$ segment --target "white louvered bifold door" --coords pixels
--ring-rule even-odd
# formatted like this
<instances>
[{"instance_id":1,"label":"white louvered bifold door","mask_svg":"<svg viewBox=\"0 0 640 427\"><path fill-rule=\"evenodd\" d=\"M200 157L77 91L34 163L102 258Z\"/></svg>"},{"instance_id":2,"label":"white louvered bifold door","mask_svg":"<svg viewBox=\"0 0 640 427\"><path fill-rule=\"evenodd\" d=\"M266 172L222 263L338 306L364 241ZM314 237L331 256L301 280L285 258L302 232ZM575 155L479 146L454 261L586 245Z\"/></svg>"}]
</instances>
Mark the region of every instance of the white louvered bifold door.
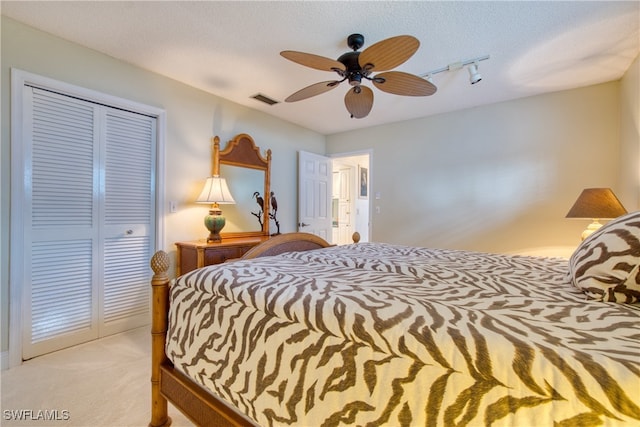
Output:
<instances>
[{"instance_id":1,"label":"white louvered bifold door","mask_svg":"<svg viewBox=\"0 0 640 427\"><path fill-rule=\"evenodd\" d=\"M110 334L146 324L149 320L149 261L151 254L151 243L154 193L152 184L152 164L155 154L156 125L154 118L116 110L108 110L106 116L106 128L104 192L105 196L104 221L105 228L104 249L104 285L102 289L101 324L104 328L104 334Z\"/></svg>"},{"instance_id":2,"label":"white louvered bifold door","mask_svg":"<svg viewBox=\"0 0 640 427\"><path fill-rule=\"evenodd\" d=\"M155 153L155 118L115 110L99 105L35 88L25 88L24 97L25 200L24 243L24 318L23 355L25 359L147 323L149 310L148 286L149 274L148 262L152 245L153 197L152 172Z\"/></svg>"},{"instance_id":3,"label":"white louvered bifold door","mask_svg":"<svg viewBox=\"0 0 640 427\"><path fill-rule=\"evenodd\" d=\"M98 245L98 229L95 224L98 219L97 179L98 161L96 119L95 108L90 104L48 92L32 89L25 96L25 190L25 269L24 273L25 321L23 355L27 358L98 337L97 295L93 285L98 280L98 271L94 260Z\"/></svg>"}]
</instances>

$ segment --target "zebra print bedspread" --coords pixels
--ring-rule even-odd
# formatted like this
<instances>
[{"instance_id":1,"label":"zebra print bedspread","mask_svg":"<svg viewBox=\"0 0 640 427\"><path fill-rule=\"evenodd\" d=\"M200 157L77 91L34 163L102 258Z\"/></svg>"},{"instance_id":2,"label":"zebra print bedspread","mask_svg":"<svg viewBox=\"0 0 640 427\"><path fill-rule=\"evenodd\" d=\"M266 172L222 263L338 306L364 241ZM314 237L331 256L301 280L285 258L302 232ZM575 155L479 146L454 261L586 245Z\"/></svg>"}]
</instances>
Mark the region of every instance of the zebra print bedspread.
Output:
<instances>
[{"instance_id":1,"label":"zebra print bedspread","mask_svg":"<svg viewBox=\"0 0 640 427\"><path fill-rule=\"evenodd\" d=\"M263 426L289 425L302 426L428 426L479 425L538 426L640 425L640 306L590 301L568 283L567 260L509 256L448 250L419 249L387 244L358 244L242 261L199 269L177 279L172 287L167 353L174 366Z\"/></svg>"}]
</instances>

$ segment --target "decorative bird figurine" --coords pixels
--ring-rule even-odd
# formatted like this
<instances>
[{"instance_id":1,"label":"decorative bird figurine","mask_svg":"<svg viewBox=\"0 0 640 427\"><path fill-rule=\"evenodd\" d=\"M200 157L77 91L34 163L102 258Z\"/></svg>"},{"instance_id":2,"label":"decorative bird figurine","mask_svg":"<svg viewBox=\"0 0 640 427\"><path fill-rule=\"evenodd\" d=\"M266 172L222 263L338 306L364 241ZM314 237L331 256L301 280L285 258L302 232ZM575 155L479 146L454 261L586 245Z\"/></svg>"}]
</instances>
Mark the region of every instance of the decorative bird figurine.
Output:
<instances>
[{"instance_id":1,"label":"decorative bird figurine","mask_svg":"<svg viewBox=\"0 0 640 427\"><path fill-rule=\"evenodd\" d=\"M261 197L259 192L254 192L253 197L257 199L256 200L261 210L264 210L264 199Z\"/></svg>"},{"instance_id":2,"label":"decorative bird figurine","mask_svg":"<svg viewBox=\"0 0 640 427\"><path fill-rule=\"evenodd\" d=\"M269 213L269 217L275 221L275 224L277 229L276 233L271 234L273 235L279 235L280 233L280 227L279 222L276 215L277 215L278 204L274 192L270 192L271 207L271 211Z\"/></svg>"},{"instance_id":3,"label":"decorative bird figurine","mask_svg":"<svg viewBox=\"0 0 640 427\"><path fill-rule=\"evenodd\" d=\"M271 209L272 209L274 213L274 217L277 211L278 207L276 198L274 192L270 192L271 200Z\"/></svg>"}]
</instances>

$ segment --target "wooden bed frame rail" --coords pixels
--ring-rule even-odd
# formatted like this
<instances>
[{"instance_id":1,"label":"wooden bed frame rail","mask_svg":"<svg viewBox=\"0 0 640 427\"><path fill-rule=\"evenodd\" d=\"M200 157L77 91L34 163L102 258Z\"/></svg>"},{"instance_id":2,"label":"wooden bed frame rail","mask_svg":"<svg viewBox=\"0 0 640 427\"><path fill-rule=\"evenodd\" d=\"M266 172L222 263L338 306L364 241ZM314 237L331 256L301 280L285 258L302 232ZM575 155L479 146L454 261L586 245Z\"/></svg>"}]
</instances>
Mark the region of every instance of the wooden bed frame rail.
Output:
<instances>
[{"instance_id":1,"label":"wooden bed frame rail","mask_svg":"<svg viewBox=\"0 0 640 427\"><path fill-rule=\"evenodd\" d=\"M158 251L153 256L150 263L154 274L151 281L152 291L152 321L151 332L152 338L151 401L151 420L148 427L167 427L171 425L171 419L168 415L168 402L170 402L198 426L235 427L256 426L251 420L240 414L221 399L209 393L176 369L168 359L165 352L169 307L169 288L170 280L168 276L170 257L165 251ZM309 233L286 233L271 238L247 252L243 259L274 255L290 251L304 251L332 246L319 237ZM359 240L360 235L354 232L353 239L356 244Z\"/></svg>"}]
</instances>

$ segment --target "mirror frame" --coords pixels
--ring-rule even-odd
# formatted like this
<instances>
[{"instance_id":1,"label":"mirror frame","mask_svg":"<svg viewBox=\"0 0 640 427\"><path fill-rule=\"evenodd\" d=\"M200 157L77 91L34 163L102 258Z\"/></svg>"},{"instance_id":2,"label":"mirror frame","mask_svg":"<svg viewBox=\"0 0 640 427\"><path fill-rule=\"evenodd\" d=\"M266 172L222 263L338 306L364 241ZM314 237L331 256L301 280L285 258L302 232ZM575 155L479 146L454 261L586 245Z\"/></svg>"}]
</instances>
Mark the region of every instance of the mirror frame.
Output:
<instances>
[{"instance_id":1,"label":"mirror frame","mask_svg":"<svg viewBox=\"0 0 640 427\"><path fill-rule=\"evenodd\" d=\"M266 150L266 156L262 156L259 147L257 147L252 137L247 134L243 133L237 135L232 139L228 141L224 150L220 151L220 140L218 136L214 136L213 163L213 175L219 175L220 164L242 167L264 171L264 190L263 197L264 201L263 216L263 224L262 231L256 231L221 233L222 236L230 238L239 237L250 237L269 236L270 184L271 150Z\"/></svg>"}]
</instances>

